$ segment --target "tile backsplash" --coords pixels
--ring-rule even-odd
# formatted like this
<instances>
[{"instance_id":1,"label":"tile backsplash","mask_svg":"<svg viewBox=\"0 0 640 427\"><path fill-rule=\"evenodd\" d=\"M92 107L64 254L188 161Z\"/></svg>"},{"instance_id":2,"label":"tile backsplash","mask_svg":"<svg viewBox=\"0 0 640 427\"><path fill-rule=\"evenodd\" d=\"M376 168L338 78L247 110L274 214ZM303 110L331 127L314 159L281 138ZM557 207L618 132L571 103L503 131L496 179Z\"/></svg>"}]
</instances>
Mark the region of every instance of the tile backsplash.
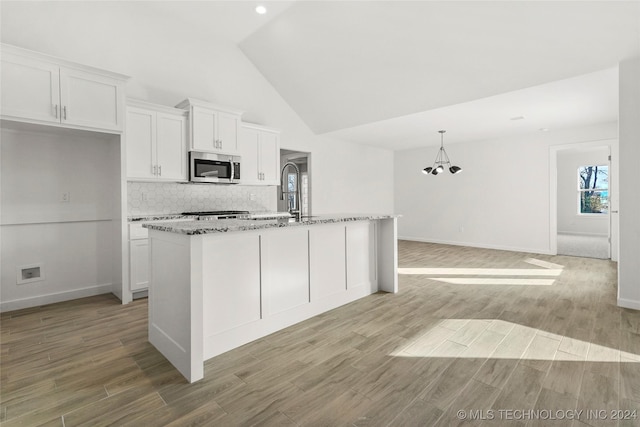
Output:
<instances>
[{"instance_id":1,"label":"tile backsplash","mask_svg":"<svg viewBox=\"0 0 640 427\"><path fill-rule=\"evenodd\" d=\"M213 184L190 184L139 182L127 182L128 216L154 214L170 214L193 211L218 210L277 211L277 186L219 185Z\"/></svg>"}]
</instances>

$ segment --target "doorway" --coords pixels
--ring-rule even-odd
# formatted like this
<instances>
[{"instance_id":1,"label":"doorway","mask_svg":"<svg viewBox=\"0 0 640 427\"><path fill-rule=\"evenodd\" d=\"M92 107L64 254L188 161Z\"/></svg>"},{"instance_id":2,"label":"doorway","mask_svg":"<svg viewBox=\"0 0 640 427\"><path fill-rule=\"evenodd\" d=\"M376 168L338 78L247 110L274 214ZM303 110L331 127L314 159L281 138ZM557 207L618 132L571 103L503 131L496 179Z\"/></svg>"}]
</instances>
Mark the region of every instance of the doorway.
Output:
<instances>
[{"instance_id":1,"label":"doorway","mask_svg":"<svg viewBox=\"0 0 640 427\"><path fill-rule=\"evenodd\" d=\"M550 210L551 216L550 239L550 252L553 254L617 260L617 213L616 162L612 161L612 154L617 148L617 140L608 140L551 147L551 191Z\"/></svg>"},{"instance_id":2,"label":"doorway","mask_svg":"<svg viewBox=\"0 0 640 427\"><path fill-rule=\"evenodd\" d=\"M296 211L299 207L302 216L311 216L311 184L310 161L311 153L282 149L280 151L281 178L281 184L278 188L278 212L289 212L291 205ZM293 168L283 171L282 168L288 162L294 163L298 168L300 173L298 178L293 172ZM284 190L288 192L285 198L281 197L283 184L288 187ZM298 185L300 188L300 200L297 200L297 193ZM282 172L286 172L286 176L282 177ZM284 184L282 181L284 177Z\"/></svg>"}]
</instances>

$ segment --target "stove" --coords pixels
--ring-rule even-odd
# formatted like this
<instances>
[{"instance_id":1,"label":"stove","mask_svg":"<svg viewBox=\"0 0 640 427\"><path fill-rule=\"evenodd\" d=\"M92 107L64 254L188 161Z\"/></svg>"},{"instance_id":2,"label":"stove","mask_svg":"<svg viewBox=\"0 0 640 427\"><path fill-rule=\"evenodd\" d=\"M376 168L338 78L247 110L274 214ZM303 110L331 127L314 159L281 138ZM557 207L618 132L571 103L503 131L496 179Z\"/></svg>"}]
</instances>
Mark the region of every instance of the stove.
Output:
<instances>
[{"instance_id":1,"label":"stove","mask_svg":"<svg viewBox=\"0 0 640 427\"><path fill-rule=\"evenodd\" d=\"M199 220L228 219L249 219L249 211L228 210L226 211L209 211L189 212L185 212L181 215L197 216Z\"/></svg>"}]
</instances>

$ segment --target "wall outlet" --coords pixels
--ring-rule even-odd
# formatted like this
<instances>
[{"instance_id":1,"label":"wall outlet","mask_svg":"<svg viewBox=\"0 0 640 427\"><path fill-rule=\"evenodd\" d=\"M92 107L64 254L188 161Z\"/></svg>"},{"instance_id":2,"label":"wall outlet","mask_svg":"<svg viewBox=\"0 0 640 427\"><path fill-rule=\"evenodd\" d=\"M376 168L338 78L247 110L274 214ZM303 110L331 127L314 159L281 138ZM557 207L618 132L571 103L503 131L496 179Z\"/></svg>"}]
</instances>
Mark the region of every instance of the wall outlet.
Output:
<instances>
[{"instance_id":1,"label":"wall outlet","mask_svg":"<svg viewBox=\"0 0 640 427\"><path fill-rule=\"evenodd\" d=\"M60 201L63 203L69 203L70 201L70 192L63 192L61 195Z\"/></svg>"},{"instance_id":2,"label":"wall outlet","mask_svg":"<svg viewBox=\"0 0 640 427\"><path fill-rule=\"evenodd\" d=\"M250 193L249 200L251 201L255 201L256 199L256 194L252 193Z\"/></svg>"}]
</instances>

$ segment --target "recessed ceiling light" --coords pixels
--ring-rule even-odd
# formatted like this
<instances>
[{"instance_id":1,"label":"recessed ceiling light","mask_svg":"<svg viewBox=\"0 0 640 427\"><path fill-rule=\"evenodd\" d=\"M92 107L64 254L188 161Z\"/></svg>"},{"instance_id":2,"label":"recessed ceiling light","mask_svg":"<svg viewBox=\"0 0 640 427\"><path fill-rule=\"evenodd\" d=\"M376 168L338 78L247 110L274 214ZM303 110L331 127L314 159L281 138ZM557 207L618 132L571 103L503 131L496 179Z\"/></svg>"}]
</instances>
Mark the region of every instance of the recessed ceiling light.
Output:
<instances>
[{"instance_id":1,"label":"recessed ceiling light","mask_svg":"<svg viewBox=\"0 0 640 427\"><path fill-rule=\"evenodd\" d=\"M265 6L260 5L255 8L256 13L261 14L266 14L267 10Z\"/></svg>"},{"instance_id":2,"label":"recessed ceiling light","mask_svg":"<svg viewBox=\"0 0 640 427\"><path fill-rule=\"evenodd\" d=\"M514 121L518 120L522 120L526 117L522 116L514 116L516 117L511 117L510 120Z\"/></svg>"}]
</instances>

